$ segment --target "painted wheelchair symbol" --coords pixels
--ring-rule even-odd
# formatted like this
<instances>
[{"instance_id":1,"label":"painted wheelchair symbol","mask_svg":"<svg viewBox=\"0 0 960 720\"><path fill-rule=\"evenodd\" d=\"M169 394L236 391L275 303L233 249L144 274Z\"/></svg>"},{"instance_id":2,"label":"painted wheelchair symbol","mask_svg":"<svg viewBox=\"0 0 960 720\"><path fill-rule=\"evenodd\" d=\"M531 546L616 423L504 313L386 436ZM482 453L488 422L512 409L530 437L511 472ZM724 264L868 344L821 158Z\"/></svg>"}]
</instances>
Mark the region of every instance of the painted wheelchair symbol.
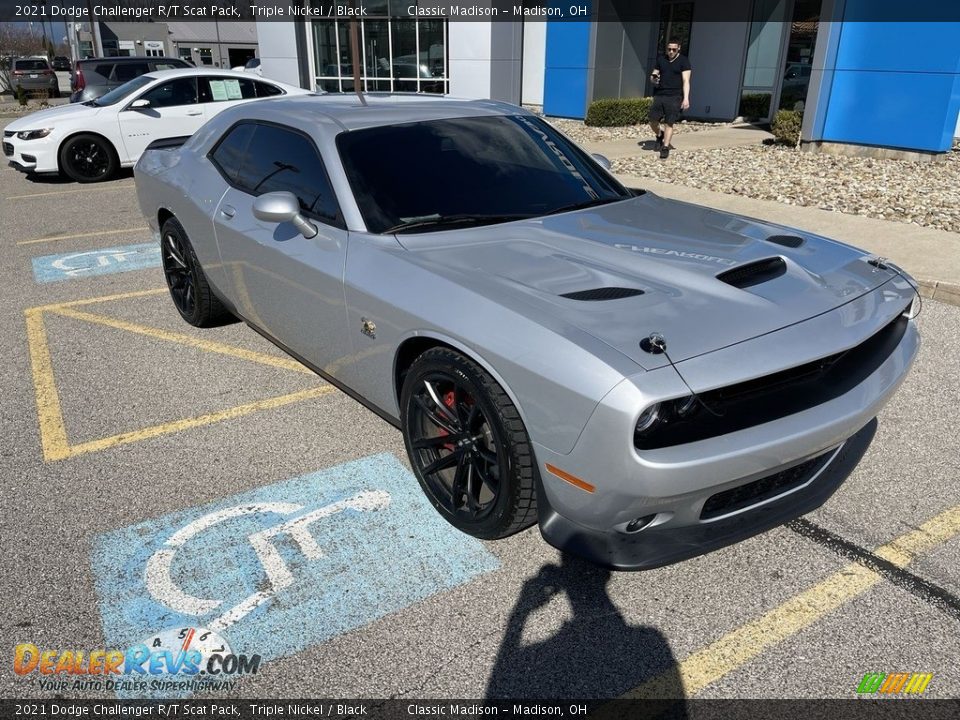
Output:
<instances>
[{"instance_id":1,"label":"painted wheelchair symbol","mask_svg":"<svg viewBox=\"0 0 960 720\"><path fill-rule=\"evenodd\" d=\"M349 509L360 512L384 510L390 503L390 494L384 491L363 491L350 498L336 502L261 531L250 534L247 538L254 550L267 578L267 588L253 593L206 625L209 630L218 632L228 628L293 584L294 576L271 540L286 533L308 560L317 560L325 554L310 531L310 525ZM223 606L223 600L201 598L188 594L175 581L172 575L173 562L178 550L198 534L229 519L248 515L267 514L292 515L303 510L304 505L277 502L239 505L210 513L190 523L175 533L148 560L145 571L145 583L149 592L157 601L175 611L187 615L202 617Z\"/></svg>"}]
</instances>

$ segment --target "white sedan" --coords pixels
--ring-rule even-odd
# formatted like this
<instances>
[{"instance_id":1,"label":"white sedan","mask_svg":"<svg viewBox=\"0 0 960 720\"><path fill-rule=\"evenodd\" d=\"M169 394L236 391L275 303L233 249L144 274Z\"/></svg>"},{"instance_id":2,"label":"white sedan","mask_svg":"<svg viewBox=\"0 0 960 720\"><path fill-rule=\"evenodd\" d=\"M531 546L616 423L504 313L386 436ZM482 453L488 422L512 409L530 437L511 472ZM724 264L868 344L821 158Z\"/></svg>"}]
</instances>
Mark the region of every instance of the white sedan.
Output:
<instances>
[{"instance_id":1,"label":"white sedan","mask_svg":"<svg viewBox=\"0 0 960 720\"><path fill-rule=\"evenodd\" d=\"M13 167L27 173L62 173L79 182L94 182L110 179L120 167L133 167L149 143L159 139L190 136L216 114L241 102L286 95L309 94L307 90L235 71L191 68L153 72L138 77L92 101L56 107L36 112L10 123L4 130L3 151Z\"/></svg>"}]
</instances>

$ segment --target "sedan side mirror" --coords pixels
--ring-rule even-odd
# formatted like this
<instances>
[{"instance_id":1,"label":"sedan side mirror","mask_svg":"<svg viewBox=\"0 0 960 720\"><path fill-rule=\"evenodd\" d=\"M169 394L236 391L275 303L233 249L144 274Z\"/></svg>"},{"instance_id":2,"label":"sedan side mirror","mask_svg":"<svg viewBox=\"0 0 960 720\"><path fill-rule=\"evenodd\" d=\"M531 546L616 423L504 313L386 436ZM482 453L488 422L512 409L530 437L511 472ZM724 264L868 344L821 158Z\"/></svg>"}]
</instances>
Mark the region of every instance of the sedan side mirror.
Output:
<instances>
[{"instance_id":1,"label":"sedan side mirror","mask_svg":"<svg viewBox=\"0 0 960 720\"><path fill-rule=\"evenodd\" d=\"M606 170L610 171L611 167L611 163L609 159L605 156L598 153L594 153L590 156Z\"/></svg>"},{"instance_id":2,"label":"sedan side mirror","mask_svg":"<svg viewBox=\"0 0 960 720\"><path fill-rule=\"evenodd\" d=\"M128 109L142 109L150 107L151 104L149 100L144 98L133 100Z\"/></svg>"},{"instance_id":3,"label":"sedan side mirror","mask_svg":"<svg viewBox=\"0 0 960 720\"><path fill-rule=\"evenodd\" d=\"M291 222L301 235L308 239L317 236L318 230L314 225L301 215L298 198L290 191L279 191L264 194L255 199L253 205L253 215L261 221L274 223Z\"/></svg>"}]
</instances>

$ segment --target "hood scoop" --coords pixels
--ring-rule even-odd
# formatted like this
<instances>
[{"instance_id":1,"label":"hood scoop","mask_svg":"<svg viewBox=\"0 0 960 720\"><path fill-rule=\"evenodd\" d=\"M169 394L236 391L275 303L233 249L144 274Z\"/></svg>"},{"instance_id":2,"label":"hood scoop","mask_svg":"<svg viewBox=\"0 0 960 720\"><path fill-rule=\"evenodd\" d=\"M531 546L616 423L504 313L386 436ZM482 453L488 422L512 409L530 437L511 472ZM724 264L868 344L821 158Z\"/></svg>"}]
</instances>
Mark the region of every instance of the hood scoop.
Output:
<instances>
[{"instance_id":1,"label":"hood scoop","mask_svg":"<svg viewBox=\"0 0 960 720\"><path fill-rule=\"evenodd\" d=\"M777 278L785 274L787 269L785 261L779 257L774 257L747 263L724 272L716 276L721 281L738 288L743 289L764 283Z\"/></svg>"},{"instance_id":2,"label":"hood scoop","mask_svg":"<svg viewBox=\"0 0 960 720\"><path fill-rule=\"evenodd\" d=\"M804 243L804 239L800 237L791 235L774 235L765 238L766 241L786 247L791 248L798 248Z\"/></svg>"},{"instance_id":3,"label":"hood scoop","mask_svg":"<svg viewBox=\"0 0 960 720\"><path fill-rule=\"evenodd\" d=\"M577 291L561 294L560 296L566 298L579 301L602 301L613 300L643 295L645 291L635 288L613 287L603 287Z\"/></svg>"}]
</instances>

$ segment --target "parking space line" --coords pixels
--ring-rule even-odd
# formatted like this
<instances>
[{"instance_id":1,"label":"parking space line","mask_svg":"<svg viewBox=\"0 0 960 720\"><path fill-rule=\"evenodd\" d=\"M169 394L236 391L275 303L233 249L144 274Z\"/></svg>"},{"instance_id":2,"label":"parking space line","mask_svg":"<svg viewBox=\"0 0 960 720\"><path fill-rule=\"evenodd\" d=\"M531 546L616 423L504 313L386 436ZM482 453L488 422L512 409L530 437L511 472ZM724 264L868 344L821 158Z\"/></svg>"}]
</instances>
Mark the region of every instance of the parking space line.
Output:
<instances>
[{"instance_id":1,"label":"parking space line","mask_svg":"<svg viewBox=\"0 0 960 720\"><path fill-rule=\"evenodd\" d=\"M45 197L57 195L82 193L98 191L127 189L134 188L135 184L128 184L126 185L118 185L107 187L87 188L47 192L6 197L5 200L9 201Z\"/></svg>"},{"instance_id":2,"label":"parking space line","mask_svg":"<svg viewBox=\"0 0 960 720\"><path fill-rule=\"evenodd\" d=\"M27 334L30 354L42 449L45 459L61 459L69 449L60 403L53 372L42 310L26 310Z\"/></svg>"},{"instance_id":3,"label":"parking space line","mask_svg":"<svg viewBox=\"0 0 960 720\"><path fill-rule=\"evenodd\" d=\"M147 290L136 291L96 297L39 306L28 309L28 311L56 311L63 308L69 308L135 298L164 294L168 292L167 287L161 287Z\"/></svg>"},{"instance_id":4,"label":"parking space line","mask_svg":"<svg viewBox=\"0 0 960 720\"><path fill-rule=\"evenodd\" d=\"M244 416L259 411L273 409L305 400L317 398L336 391L332 385L324 385L305 390L244 404L220 411L148 427L114 436L77 444L69 447L67 457L74 457L79 455L111 448L121 445L145 440Z\"/></svg>"},{"instance_id":5,"label":"parking space line","mask_svg":"<svg viewBox=\"0 0 960 720\"><path fill-rule=\"evenodd\" d=\"M759 618L738 628L693 654L673 668L629 691L622 699L671 698L676 689L676 674L678 669L686 696L692 697L708 686L749 662L766 650L794 635L837 608L862 595L882 581L882 576L858 563L851 563L819 583L788 600ZM895 539L877 549L874 554L898 567L905 567L920 553L934 548L960 535L960 506L956 506L931 519L918 528Z\"/></svg>"},{"instance_id":6,"label":"parking space line","mask_svg":"<svg viewBox=\"0 0 960 720\"><path fill-rule=\"evenodd\" d=\"M28 245L48 242L112 235L136 232L150 229L143 225L142 227L84 233L46 237L16 242L16 245Z\"/></svg>"},{"instance_id":7,"label":"parking space line","mask_svg":"<svg viewBox=\"0 0 960 720\"><path fill-rule=\"evenodd\" d=\"M310 375L316 374L294 359L262 353L157 328L141 325L110 317L64 307L50 308L50 312L64 316L128 332L192 347L207 352L225 355L265 365Z\"/></svg>"}]
</instances>

